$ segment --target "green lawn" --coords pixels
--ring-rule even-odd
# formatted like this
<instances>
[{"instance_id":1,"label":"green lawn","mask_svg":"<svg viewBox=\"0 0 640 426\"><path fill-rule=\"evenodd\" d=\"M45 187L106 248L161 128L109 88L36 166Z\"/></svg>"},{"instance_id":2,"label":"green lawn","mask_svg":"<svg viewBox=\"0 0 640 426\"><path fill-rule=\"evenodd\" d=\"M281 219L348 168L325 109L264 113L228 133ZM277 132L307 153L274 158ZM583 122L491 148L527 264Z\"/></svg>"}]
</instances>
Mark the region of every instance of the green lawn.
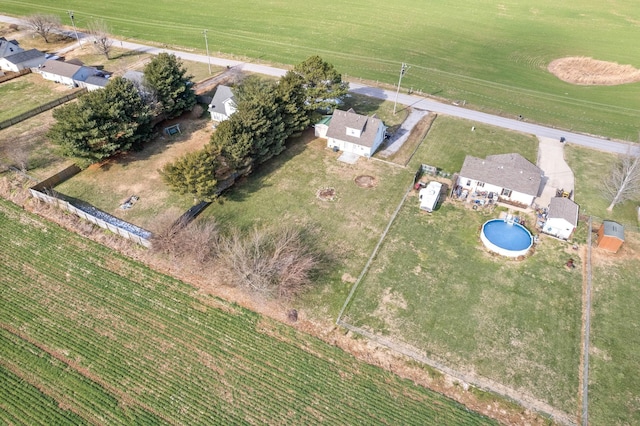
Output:
<instances>
[{"instance_id":1,"label":"green lawn","mask_svg":"<svg viewBox=\"0 0 640 426\"><path fill-rule=\"evenodd\" d=\"M300 0L256 4L245 0L217 3L204 0L192 0L187 3L116 0L90 3L70 0L61 6L46 0L0 0L0 9L20 15L42 12L58 14L66 25L70 25L66 10L73 9L77 26L84 29L94 17L104 19L114 34L127 39L152 40L156 45L181 46L204 53L202 30L208 29L209 49L213 55L221 53L263 62L296 64L313 54L320 54L351 79L362 78L391 86L396 84L401 62L410 66L403 79L403 90L411 89L451 100L464 101L471 107L512 116L523 114L526 119L568 129L626 139L635 140L640 123L640 83L612 86L587 87L564 83L545 69L553 59L569 56L586 56L640 67L636 4L632 1L610 4L595 0L561 4L551 0L498 3L492 0L476 0L459 4L445 2L425 4L414 0L399 0L391 3L380 0L344 2L331 0L313 4Z\"/></svg>"},{"instance_id":2,"label":"green lawn","mask_svg":"<svg viewBox=\"0 0 640 426\"><path fill-rule=\"evenodd\" d=\"M568 271L562 265L572 255L565 252L567 245L545 238L534 255L520 262L489 255L485 252L479 239L479 226L498 214L485 214L446 203L430 217L420 211L415 197L409 197L393 225L372 267L359 287L346 313L346 321L412 346L454 369L474 373L530 394L568 413L573 413L577 402L581 299L581 275L578 270Z\"/></svg>"},{"instance_id":3,"label":"green lawn","mask_svg":"<svg viewBox=\"0 0 640 426\"><path fill-rule=\"evenodd\" d=\"M537 137L486 125L480 125L475 122L448 116L438 116L433 123L430 130L425 139L414 155L410 165L414 170L422 163L437 167L448 173L459 172L462 166L466 155L484 158L489 155L493 155L518 152L534 164L537 160L538 142ZM470 130L475 127L474 131Z\"/></svg>"},{"instance_id":4,"label":"green lawn","mask_svg":"<svg viewBox=\"0 0 640 426\"><path fill-rule=\"evenodd\" d=\"M640 351L640 336L638 332L640 325L640 296L638 290L638 279L640 275L640 240L637 233L626 232L626 244L617 255L607 255L599 254L593 268L592 313L589 388L589 412L590 424L597 425L624 424L640 424Z\"/></svg>"},{"instance_id":5,"label":"green lawn","mask_svg":"<svg viewBox=\"0 0 640 426\"><path fill-rule=\"evenodd\" d=\"M53 225L0 199L0 273L3 278L0 308L0 396L0 424L360 424L452 424L467 425L496 424L443 396L383 370L361 362L341 350L283 324L209 296L177 280L155 272L108 249Z\"/></svg>"},{"instance_id":6,"label":"green lawn","mask_svg":"<svg viewBox=\"0 0 640 426\"><path fill-rule=\"evenodd\" d=\"M640 199L632 200L617 205L611 213L606 210L610 202L603 197L601 189L602 182L610 173L617 160L616 155L588 149L568 144L565 148L565 159L574 172L576 185L575 192L575 200L580 206L581 214L590 215L600 218L617 221L627 226L638 229L638 220L637 211Z\"/></svg>"},{"instance_id":7,"label":"green lawn","mask_svg":"<svg viewBox=\"0 0 640 426\"><path fill-rule=\"evenodd\" d=\"M44 79L38 74L29 74L0 84L0 98L2 101L0 108L0 121L15 117L32 109L64 96L72 93L72 90L63 85L54 83Z\"/></svg>"}]
</instances>

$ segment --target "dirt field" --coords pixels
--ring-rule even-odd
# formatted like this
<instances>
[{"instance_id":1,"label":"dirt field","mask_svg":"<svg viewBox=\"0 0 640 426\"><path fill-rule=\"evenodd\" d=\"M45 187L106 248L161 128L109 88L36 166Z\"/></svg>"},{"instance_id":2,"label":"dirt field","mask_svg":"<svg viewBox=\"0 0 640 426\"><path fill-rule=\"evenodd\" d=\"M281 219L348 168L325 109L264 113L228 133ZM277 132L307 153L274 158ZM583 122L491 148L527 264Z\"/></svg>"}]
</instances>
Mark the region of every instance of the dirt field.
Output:
<instances>
[{"instance_id":1,"label":"dirt field","mask_svg":"<svg viewBox=\"0 0 640 426\"><path fill-rule=\"evenodd\" d=\"M550 63L548 67L549 71L560 79L566 82L579 85L607 85L607 86L631 83L640 81L640 70L630 65L621 65L614 62L601 61L588 57L567 57L555 60Z\"/></svg>"}]
</instances>

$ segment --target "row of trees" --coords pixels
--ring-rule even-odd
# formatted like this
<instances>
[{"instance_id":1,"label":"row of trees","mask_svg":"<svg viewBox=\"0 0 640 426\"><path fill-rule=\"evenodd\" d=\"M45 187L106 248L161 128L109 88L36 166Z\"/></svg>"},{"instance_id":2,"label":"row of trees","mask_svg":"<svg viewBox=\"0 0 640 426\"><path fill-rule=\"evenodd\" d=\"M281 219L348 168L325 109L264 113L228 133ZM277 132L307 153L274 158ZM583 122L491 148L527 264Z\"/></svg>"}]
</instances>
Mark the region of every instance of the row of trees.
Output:
<instances>
[{"instance_id":1,"label":"row of trees","mask_svg":"<svg viewBox=\"0 0 640 426\"><path fill-rule=\"evenodd\" d=\"M320 109L332 108L347 94L347 85L332 65L324 61L318 56L312 56L277 81L265 80L254 76L246 79L234 90L237 110L230 118L219 125L209 144L201 151L190 153L167 165L162 170L162 176L173 189L183 194L191 194L198 200L211 201L239 176L248 174L256 166L281 153L285 148L285 143L288 138L308 127L314 114Z\"/></svg>"},{"instance_id":2,"label":"row of trees","mask_svg":"<svg viewBox=\"0 0 640 426\"><path fill-rule=\"evenodd\" d=\"M143 87L138 87L132 82L120 77L113 77L104 89L93 91L81 97L77 103L72 103L54 110L53 115L56 121L48 133L50 140L59 146L64 155L80 159L85 163L101 161L119 153L138 149L152 137L152 124L155 117L159 115L170 119L192 109L196 102L196 96L192 88L192 82L180 60L173 55L162 53L149 62L144 70L144 80Z\"/></svg>"}]
</instances>

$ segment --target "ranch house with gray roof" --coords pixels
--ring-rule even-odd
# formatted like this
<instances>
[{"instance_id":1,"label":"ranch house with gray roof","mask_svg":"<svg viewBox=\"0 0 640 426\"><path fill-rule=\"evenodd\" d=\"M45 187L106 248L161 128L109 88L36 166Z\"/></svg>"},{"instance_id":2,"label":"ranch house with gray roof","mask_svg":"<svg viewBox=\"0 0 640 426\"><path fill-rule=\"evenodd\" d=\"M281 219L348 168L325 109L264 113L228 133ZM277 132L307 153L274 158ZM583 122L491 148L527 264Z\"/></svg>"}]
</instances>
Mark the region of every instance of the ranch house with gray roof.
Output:
<instances>
[{"instance_id":1,"label":"ranch house with gray roof","mask_svg":"<svg viewBox=\"0 0 640 426\"><path fill-rule=\"evenodd\" d=\"M519 154L515 153L492 155L483 159L471 156L466 156L456 184L472 193L477 192L494 193L498 201L525 206L531 206L535 198L539 193L544 172Z\"/></svg>"}]
</instances>

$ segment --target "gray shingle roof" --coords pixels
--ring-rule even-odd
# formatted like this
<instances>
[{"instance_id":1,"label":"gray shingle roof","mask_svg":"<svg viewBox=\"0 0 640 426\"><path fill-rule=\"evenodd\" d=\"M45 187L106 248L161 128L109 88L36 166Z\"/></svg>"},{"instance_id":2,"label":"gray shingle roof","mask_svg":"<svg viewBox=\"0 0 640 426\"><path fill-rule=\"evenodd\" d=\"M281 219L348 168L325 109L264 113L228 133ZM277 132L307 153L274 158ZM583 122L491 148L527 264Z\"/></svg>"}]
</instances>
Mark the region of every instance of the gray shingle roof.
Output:
<instances>
[{"instance_id":1,"label":"gray shingle roof","mask_svg":"<svg viewBox=\"0 0 640 426\"><path fill-rule=\"evenodd\" d=\"M231 87L223 85L219 85L217 88L209 107L209 112L215 112L226 115L226 111L224 106L224 102L230 99L235 103L235 99Z\"/></svg>"},{"instance_id":2,"label":"gray shingle roof","mask_svg":"<svg viewBox=\"0 0 640 426\"><path fill-rule=\"evenodd\" d=\"M4 59L14 64L18 64L34 59L41 57L44 58L45 54L37 49L29 49L31 50L24 51L7 56Z\"/></svg>"},{"instance_id":3,"label":"gray shingle roof","mask_svg":"<svg viewBox=\"0 0 640 426\"><path fill-rule=\"evenodd\" d=\"M348 111L335 110L331 119L327 132L327 138L331 138L349 142L359 145L369 147L373 147L379 127L383 125L382 121L374 116L370 117L357 114L352 109ZM347 128L359 130L362 132L360 137L352 136L347 134Z\"/></svg>"},{"instance_id":4,"label":"gray shingle roof","mask_svg":"<svg viewBox=\"0 0 640 426\"><path fill-rule=\"evenodd\" d=\"M47 72L65 77L72 78L81 68L81 66L55 60L46 60L40 69Z\"/></svg>"},{"instance_id":5,"label":"gray shingle roof","mask_svg":"<svg viewBox=\"0 0 640 426\"><path fill-rule=\"evenodd\" d=\"M616 222L610 221L603 221L604 231L604 235L614 237L624 241L624 227Z\"/></svg>"},{"instance_id":6,"label":"gray shingle roof","mask_svg":"<svg viewBox=\"0 0 640 426\"><path fill-rule=\"evenodd\" d=\"M135 84L142 85L144 81L144 73L139 71L131 70L129 70L124 73L122 77L134 83Z\"/></svg>"},{"instance_id":7,"label":"gray shingle roof","mask_svg":"<svg viewBox=\"0 0 640 426\"><path fill-rule=\"evenodd\" d=\"M547 217L550 218L560 218L564 219L575 227L577 226L579 209L579 206L574 202L568 198L558 197L553 197L550 202Z\"/></svg>"},{"instance_id":8,"label":"gray shingle roof","mask_svg":"<svg viewBox=\"0 0 640 426\"><path fill-rule=\"evenodd\" d=\"M508 154L489 156L485 160L471 156L466 156L465 160L460 172L461 177L467 178L487 183L519 192L525 194L535 196L538 194L543 173L541 169L531 163L519 154Z\"/></svg>"},{"instance_id":9,"label":"gray shingle roof","mask_svg":"<svg viewBox=\"0 0 640 426\"><path fill-rule=\"evenodd\" d=\"M104 77L100 76L90 76L85 79L85 83L88 84L96 86L104 87L108 84L109 80Z\"/></svg>"}]
</instances>

